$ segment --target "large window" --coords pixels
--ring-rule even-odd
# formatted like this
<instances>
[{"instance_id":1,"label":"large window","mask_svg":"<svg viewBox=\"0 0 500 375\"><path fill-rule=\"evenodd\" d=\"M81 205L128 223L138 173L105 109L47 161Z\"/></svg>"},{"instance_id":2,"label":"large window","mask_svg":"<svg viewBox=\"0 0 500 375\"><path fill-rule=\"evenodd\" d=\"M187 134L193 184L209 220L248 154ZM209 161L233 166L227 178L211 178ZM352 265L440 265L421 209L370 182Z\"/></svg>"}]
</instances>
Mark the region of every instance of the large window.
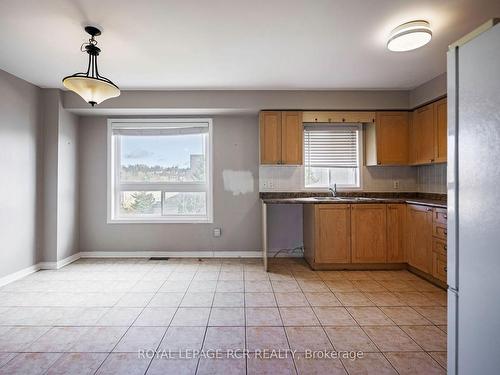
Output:
<instances>
[{"instance_id":1,"label":"large window","mask_svg":"<svg viewBox=\"0 0 500 375\"><path fill-rule=\"evenodd\" d=\"M128 119L108 120L109 173L108 222L212 222L211 119L150 119L146 120Z\"/></svg>"},{"instance_id":2,"label":"large window","mask_svg":"<svg viewBox=\"0 0 500 375\"><path fill-rule=\"evenodd\" d=\"M306 124L304 130L304 149L305 161L304 165L305 183L305 188L327 188L336 183L339 188L360 188L361 143L360 139L361 129L359 125L332 125Z\"/></svg>"}]
</instances>

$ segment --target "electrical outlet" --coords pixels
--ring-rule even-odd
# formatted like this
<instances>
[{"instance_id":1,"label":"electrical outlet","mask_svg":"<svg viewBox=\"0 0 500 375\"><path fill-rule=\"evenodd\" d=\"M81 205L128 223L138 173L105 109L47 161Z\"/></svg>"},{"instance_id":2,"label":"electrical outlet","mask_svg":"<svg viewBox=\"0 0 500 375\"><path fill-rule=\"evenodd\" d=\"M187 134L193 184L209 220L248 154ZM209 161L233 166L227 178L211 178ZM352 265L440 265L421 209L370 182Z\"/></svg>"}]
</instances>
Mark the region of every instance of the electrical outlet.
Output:
<instances>
[{"instance_id":1,"label":"electrical outlet","mask_svg":"<svg viewBox=\"0 0 500 375\"><path fill-rule=\"evenodd\" d=\"M399 189L400 187L400 181L398 180L393 180L393 188L395 189Z\"/></svg>"},{"instance_id":2,"label":"electrical outlet","mask_svg":"<svg viewBox=\"0 0 500 375\"><path fill-rule=\"evenodd\" d=\"M213 231L213 236L216 237L221 237L221 228L214 228Z\"/></svg>"}]
</instances>

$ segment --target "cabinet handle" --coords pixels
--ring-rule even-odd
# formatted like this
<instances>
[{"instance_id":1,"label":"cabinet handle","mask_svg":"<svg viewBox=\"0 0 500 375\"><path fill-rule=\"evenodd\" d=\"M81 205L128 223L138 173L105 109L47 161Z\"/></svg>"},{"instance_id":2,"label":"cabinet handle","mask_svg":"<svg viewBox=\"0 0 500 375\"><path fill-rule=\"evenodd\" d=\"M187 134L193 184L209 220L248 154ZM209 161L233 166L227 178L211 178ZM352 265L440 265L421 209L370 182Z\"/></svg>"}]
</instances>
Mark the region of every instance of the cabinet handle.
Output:
<instances>
[{"instance_id":1,"label":"cabinet handle","mask_svg":"<svg viewBox=\"0 0 500 375\"><path fill-rule=\"evenodd\" d=\"M316 123L318 120L316 117L315 119L314 119Z\"/></svg>"},{"instance_id":2,"label":"cabinet handle","mask_svg":"<svg viewBox=\"0 0 500 375\"><path fill-rule=\"evenodd\" d=\"M447 235L447 230L444 230L444 235Z\"/></svg>"},{"instance_id":3,"label":"cabinet handle","mask_svg":"<svg viewBox=\"0 0 500 375\"><path fill-rule=\"evenodd\" d=\"M430 159L430 162L434 162L436 160L434 159Z\"/></svg>"},{"instance_id":4,"label":"cabinet handle","mask_svg":"<svg viewBox=\"0 0 500 375\"><path fill-rule=\"evenodd\" d=\"M431 212L433 210L431 208L427 208L426 210L427 212Z\"/></svg>"},{"instance_id":5,"label":"cabinet handle","mask_svg":"<svg viewBox=\"0 0 500 375\"><path fill-rule=\"evenodd\" d=\"M444 214L443 217L445 219L447 219L447 214Z\"/></svg>"},{"instance_id":6,"label":"cabinet handle","mask_svg":"<svg viewBox=\"0 0 500 375\"><path fill-rule=\"evenodd\" d=\"M330 119L329 117L328 122L331 123L331 118Z\"/></svg>"},{"instance_id":7,"label":"cabinet handle","mask_svg":"<svg viewBox=\"0 0 500 375\"><path fill-rule=\"evenodd\" d=\"M445 274L447 271L447 267L445 265L444 270Z\"/></svg>"},{"instance_id":8,"label":"cabinet handle","mask_svg":"<svg viewBox=\"0 0 500 375\"><path fill-rule=\"evenodd\" d=\"M447 250L447 245L443 245L445 246L443 247L446 252Z\"/></svg>"},{"instance_id":9,"label":"cabinet handle","mask_svg":"<svg viewBox=\"0 0 500 375\"><path fill-rule=\"evenodd\" d=\"M342 118L342 122L345 122L345 118Z\"/></svg>"},{"instance_id":10,"label":"cabinet handle","mask_svg":"<svg viewBox=\"0 0 500 375\"><path fill-rule=\"evenodd\" d=\"M379 161L376 162L378 163L376 164L381 165L381 162Z\"/></svg>"}]
</instances>

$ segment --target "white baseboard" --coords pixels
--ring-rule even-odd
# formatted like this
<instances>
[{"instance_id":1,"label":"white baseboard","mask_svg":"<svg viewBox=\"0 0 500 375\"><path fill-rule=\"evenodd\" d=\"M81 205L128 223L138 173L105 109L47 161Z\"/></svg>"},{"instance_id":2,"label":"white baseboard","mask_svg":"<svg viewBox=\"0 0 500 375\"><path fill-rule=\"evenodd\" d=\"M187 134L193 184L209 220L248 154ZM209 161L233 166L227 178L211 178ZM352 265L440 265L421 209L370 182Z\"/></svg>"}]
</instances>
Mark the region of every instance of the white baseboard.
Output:
<instances>
[{"instance_id":1,"label":"white baseboard","mask_svg":"<svg viewBox=\"0 0 500 375\"><path fill-rule=\"evenodd\" d=\"M22 278L39 270L40 270L40 268L38 264L31 266L18 271L7 275L0 278L0 287L6 285Z\"/></svg>"},{"instance_id":2,"label":"white baseboard","mask_svg":"<svg viewBox=\"0 0 500 375\"><path fill-rule=\"evenodd\" d=\"M47 270L56 270L61 268L81 258L81 253L79 252L56 262L42 262L38 263L40 269Z\"/></svg>"},{"instance_id":3,"label":"white baseboard","mask_svg":"<svg viewBox=\"0 0 500 375\"><path fill-rule=\"evenodd\" d=\"M153 257L186 258L262 258L262 251L187 251L183 252L177 251L141 251L123 252L101 251L97 251L93 252L79 252L81 258L149 258Z\"/></svg>"}]
</instances>

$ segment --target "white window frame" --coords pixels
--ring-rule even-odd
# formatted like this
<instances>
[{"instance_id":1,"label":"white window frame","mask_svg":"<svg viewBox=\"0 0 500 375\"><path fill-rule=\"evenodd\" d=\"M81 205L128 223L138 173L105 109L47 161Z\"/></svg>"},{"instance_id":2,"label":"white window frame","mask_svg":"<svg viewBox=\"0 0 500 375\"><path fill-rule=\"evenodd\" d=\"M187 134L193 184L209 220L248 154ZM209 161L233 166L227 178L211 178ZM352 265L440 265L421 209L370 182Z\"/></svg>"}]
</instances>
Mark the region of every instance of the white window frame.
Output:
<instances>
[{"instance_id":1,"label":"white window frame","mask_svg":"<svg viewBox=\"0 0 500 375\"><path fill-rule=\"evenodd\" d=\"M345 126L354 127L358 128L358 170L359 186L349 186L337 184L337 191L363 191L364 169L364 128L362 124L342 124L340 125L331 125L332 127L337 126ZM302 170L302 188L304 191L323 192L328 192L330 187L310 187L306 186L306 169L307 167L305 163L305 137L304 135L303 148L304 162ZM303 131L305 134L305 126Z\"/></svg>"},{"instance_id":2,"label":"white window frame","mask_svg":"<svg viewBox=\"0 0 500 375\"><path fill-rule=\"evenodd\" d=\"M115 119L108 119L107 124L107 224L113 224L120 223L125 224L136 223L143 224L166 223L213 223L213 123L212 118L117 118ZM131 217L121 218L116 215L119 204L119 194L120 190L115 182L120 171L119 159L115 156L120 154L119 145L116 138L113 142L112 129L122 126L126 127L132 124L136 127L144 126L150 128L160 128L175 124L175 127L191 127L196 123L208 125L208 138L206 142L206 164L207 174L206 189L200 189L199 184L193 183L193 187L188 187L190 183L164 183L160 182L148 183L130 183L126 184L128 190L152 190L161 191L163 201L165 192L200 191L206 192L207 215L201 216L186 215L155 217Z\"/></svg>"}]
</instances>

